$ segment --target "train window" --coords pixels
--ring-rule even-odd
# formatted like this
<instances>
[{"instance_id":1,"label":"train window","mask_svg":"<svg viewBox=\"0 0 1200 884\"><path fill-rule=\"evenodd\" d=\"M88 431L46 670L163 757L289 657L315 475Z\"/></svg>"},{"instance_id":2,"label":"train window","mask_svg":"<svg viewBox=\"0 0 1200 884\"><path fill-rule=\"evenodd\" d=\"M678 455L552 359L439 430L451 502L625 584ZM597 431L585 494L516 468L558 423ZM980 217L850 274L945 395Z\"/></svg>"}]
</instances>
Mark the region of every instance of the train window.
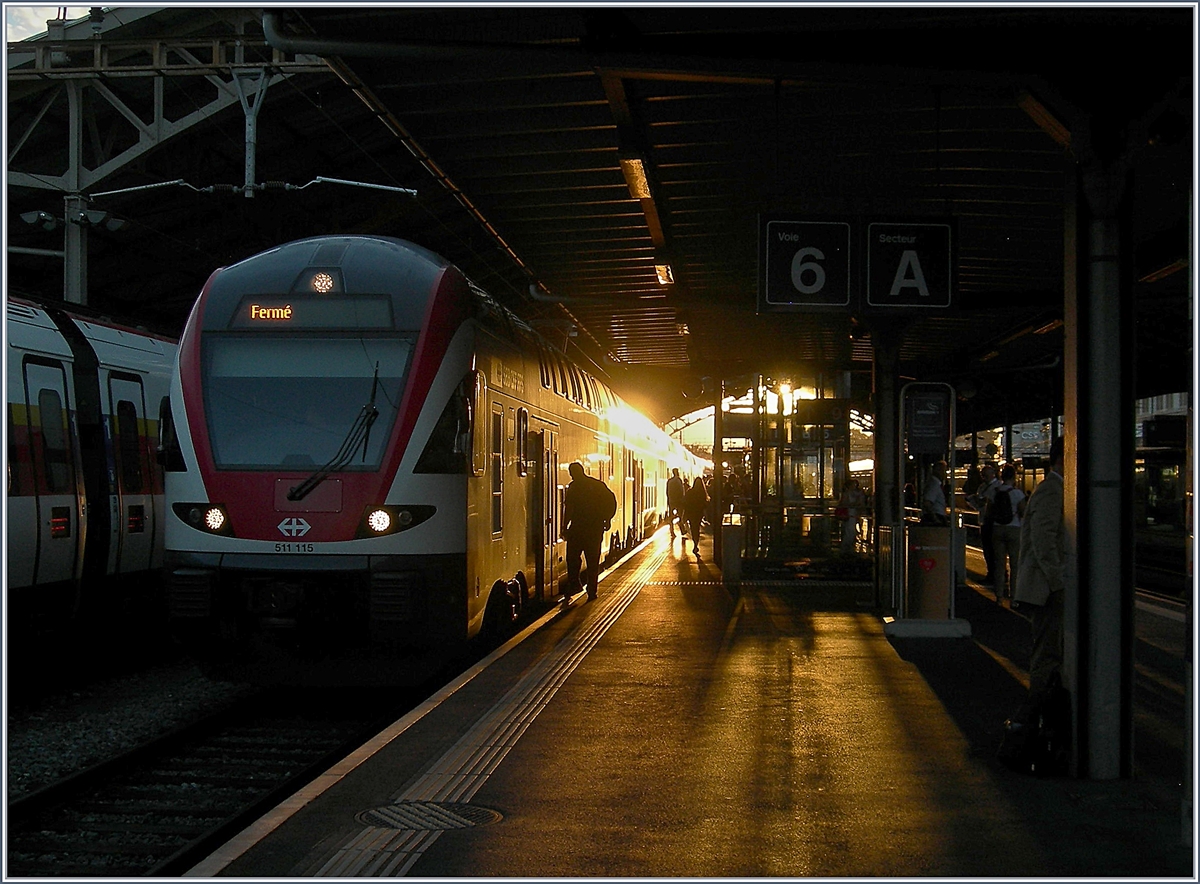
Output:
<instances>
[{"instance_id":1,"label":"train window","mask_svg":"<svg viewBox=\"0 0 1200 884\"><path fill-rule=\"evenodd\" d=\"M567 377L567 369L565 364L558 354L555 354L555 360L557 367L557 381L555 386L556 392L565 397L569 397L569 387Z\"/></svg>"},{"instance_id":2,"label":"train window","mask_svg":"<svg viewBox=\"0 0 1200 884\"><path fill-rule=\"evenodd\" d=\"M577 403L582 403L582 396L581 387L578 370L574 366L570 366L571 394L571 399Z\"/></svg>"},{"instance_id":3,"label":"train window","mask_svg":"<svg viewBox=\"0 0 1200 884\"><path fill-rule=\"evenodd\" d=\"M373 405L379 414L361 445L366 449L345 468L349 470L377 470L403 398L414 341L408 336L368 337L311 334L300 338L207 333L203 339L204 404L214 459L219 469L275 469L312 470L335 459L366 408Z\"/></svg>"},{"instance_id":4,"label":"train window","mask_svg":"<svg viewBox=\"0 0 1200 884\"><path fill-rule=\"evenodd\" d=\"M593 403L594 399L592 391L592 378L585 372L581 372L584 407L589 410L593 410Z\"/></svg>"},{"instance_id":5,"label":"train window","mask_svg":"<svg viewBox=\"0 0 1200 884\"><path fill-rule=\"evenodd\" d=\"M488 445L487 436L488 426L482 413L486 403L487 391L486 376L482 370L474 370L474 395L470 401L472 436L471 467L473 476L482 476L486 469Z\"/></svg>"},{"instance_id":6,"label":"train window","mask_svg":"<svg viewBox=\"0 0 1200 884\"><path fill-rule=\"evenodd\" d=\"M529 441L529 414L526 408L518 408L516 416L516 432L517 470L519 475L524 476L528 475L529 463L528 453Z\"/></svg>"},{"instance_id":7,"label":"train window","mask_svg":"<svg viewBox=\"0 0 1200 884\"><path fill-rule=\"evenodd\" d=\"M414 469L415 473L461 474L467 472L471 441L471 415L470 400L473 380L468 376L451 396L442 412Z\"/></svg>"},{"instance_id":8,"label":"train window","mask_svg":"<svg viewBox=\"0 0 1200 884\"><path fill-rule=\"evenodd\" d=\"M492 504L492 534L499 534L502 529L503 456L504 422L503 407L497 404L493 408L491 419L491 436L492 440L491 457L492 478L491 482Z\"/></svg>"},{"instance_id":9,"label":"train window","mask_svg":"<svg viewBox=\"0 0 1200 884\"><path fill-rule=\"evenodd\" d=\"M71 480L70 451L65 422L66 415L61 398L56 390L43 389L38 392L39 417L42 434L42 447L46 469L46 478L48 489L51 493L60 493L70 490Z\"/></svg>"},{"instance_id":10,"label":"train window","mask_svg":"<svg viewBox=\"0 0 1200 884\"><path fill-rule=\"evenodd\" d=\"M122 490L127 493L140 494L143 489L143 482L141 449L137 410L135 404L128 400L119 400L117 404L116 424L117 446Z\"/></svg>"},{"instance_id":11,"label":"train window","mask_svg":"<svg viewBox=\"0 0 1200 884\"><path fill-rule=\"evenodd\" d=\"M538 348L540 375L542 386L547 389L551 389L551 371L548 362L548 358L545 349L540 346Z\"/></svg>"},{"instance_id":12,"label":"train window","mask_svg":"<svg viewBox=\"0 0 1200 884\"><path fill-rule=\"evenodd\" d=\"M167 395L160 399L159 416L159 436L156 455L157 462L168 472L186 472L187 468L183 458L181 449L173 421L170 399Z\"/></svg>"}]
</instances>

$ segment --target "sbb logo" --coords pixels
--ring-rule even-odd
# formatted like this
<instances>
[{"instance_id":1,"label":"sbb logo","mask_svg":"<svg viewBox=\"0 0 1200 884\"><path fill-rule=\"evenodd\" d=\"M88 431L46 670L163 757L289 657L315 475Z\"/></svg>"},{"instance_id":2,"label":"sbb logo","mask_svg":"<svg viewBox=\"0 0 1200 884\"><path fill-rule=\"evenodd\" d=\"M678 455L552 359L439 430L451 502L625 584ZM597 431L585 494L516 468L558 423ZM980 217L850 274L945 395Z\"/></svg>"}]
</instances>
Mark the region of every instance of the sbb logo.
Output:
<instances>
[{"instance_id":1,"label":"sbb logo","mask_svg":"<svg viewBox=\"0 0 1200 884\"><path fill-rule=\"evenodd\" d=\"M291 517L283 520L278 527L282 534L289 537L300 537L305 535L311 528L310 524L302 518Z\"/></svg>"}]
</instances>

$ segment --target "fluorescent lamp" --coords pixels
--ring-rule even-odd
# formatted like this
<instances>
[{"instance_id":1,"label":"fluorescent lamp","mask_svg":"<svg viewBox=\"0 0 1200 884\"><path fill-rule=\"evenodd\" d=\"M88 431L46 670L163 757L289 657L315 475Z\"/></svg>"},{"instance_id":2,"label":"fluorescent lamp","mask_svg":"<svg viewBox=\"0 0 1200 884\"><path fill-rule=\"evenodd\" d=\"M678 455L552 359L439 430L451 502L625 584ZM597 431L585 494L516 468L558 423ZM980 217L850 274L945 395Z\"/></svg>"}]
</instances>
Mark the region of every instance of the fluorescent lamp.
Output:
<instances>
[{"instance_id":1,"label":"fluorescent lamp","mask_svg":"<svg viewBox=\"0 0 1200 884\"><path fill-rule=\"evenodd\" d=\"M640 157L624 157L619 159L620 166L630 192L635 199L650 199L651 195L649 183L646 176L644 162Z\"/></svg>"}]
</instances>

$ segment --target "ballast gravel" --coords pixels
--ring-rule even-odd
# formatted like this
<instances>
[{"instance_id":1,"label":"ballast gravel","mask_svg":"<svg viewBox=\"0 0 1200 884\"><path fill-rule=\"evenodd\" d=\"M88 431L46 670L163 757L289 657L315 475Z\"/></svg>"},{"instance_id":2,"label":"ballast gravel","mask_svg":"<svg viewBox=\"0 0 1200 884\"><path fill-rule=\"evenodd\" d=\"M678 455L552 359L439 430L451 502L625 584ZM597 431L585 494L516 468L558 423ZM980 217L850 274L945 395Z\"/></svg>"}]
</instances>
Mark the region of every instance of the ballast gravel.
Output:
<instances>
[{"instance_id":1,"label":"ballast gravel","mask_svg":"<svg viewBox=\"0 0 1200 884\"><path fill-rule=\"evenodd\" d=\"M81 770L117 756L168 731L211 714L253 691L250 685L218 681L206 677L194 662L183 660L125 675L115 676L71 690L65 690L14 706L6 705L5 751L8 774L6 804Z\"/></svg>"}]
</instances>

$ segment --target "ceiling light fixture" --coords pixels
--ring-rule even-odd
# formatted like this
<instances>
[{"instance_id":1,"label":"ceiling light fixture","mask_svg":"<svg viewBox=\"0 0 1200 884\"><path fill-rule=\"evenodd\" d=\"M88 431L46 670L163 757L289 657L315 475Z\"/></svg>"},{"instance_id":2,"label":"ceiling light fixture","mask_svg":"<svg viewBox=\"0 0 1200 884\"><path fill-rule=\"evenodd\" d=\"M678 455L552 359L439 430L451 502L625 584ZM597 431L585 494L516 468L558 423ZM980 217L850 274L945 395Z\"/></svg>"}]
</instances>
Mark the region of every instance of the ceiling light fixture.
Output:
<instances>
[{"instance_id":1,"label":"ceiling light fixture","mask_svg":"<svg viewBox=\"0 0 1200 884\"><path fill-rule=\"evenodd\" d=\"M658 284L662 286L674 284L673 272L670 264L665 263L657 263L654 265Z\"/></svg>"},{"instance_id":2,"label":"ceiling light fixture","mask_svg":"<svg viewBox=\"0 0 1200 884\"><path fill-rule=\"evenodd\" d=\"M645 169L645 164L642 158L634 156L619 157L620 166L631 195L634 199L651 199L651 192Z\"/></svg>"},{"instance_id":3,"label":"ceiling light fixture","mask_svg":"<svg viewBox=\"0 0 1200 884\"><path fill-rule=\"evenodd\" d=\"M1051 139L1065 148L1069 148L1071 144L1071 132L1057 117L1029 92L1023 90L1018 97L1017 104Z\"/></svg>"}]
</instances>

